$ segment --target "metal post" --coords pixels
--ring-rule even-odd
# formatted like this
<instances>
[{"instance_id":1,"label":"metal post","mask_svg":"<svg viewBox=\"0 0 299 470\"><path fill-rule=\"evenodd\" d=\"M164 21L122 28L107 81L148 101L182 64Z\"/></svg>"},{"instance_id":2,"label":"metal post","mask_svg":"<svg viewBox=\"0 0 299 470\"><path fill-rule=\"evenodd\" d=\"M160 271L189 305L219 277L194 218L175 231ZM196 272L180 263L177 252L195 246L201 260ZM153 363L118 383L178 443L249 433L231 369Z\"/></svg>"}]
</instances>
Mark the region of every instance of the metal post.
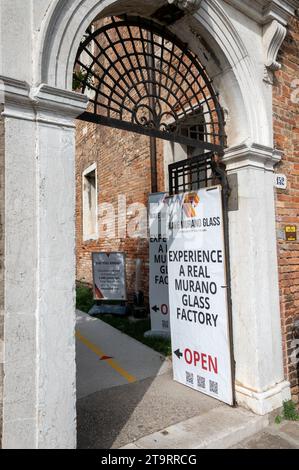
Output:
<instances>
[{"instance_id":1,"label":"metal post","mask_svg":"<svg viewBox=\"0 0 299 470\"><path fill-rule=\"evenodd\" d=\"M148 63L149 88L150 95L149 100L150 109L155 110L156 93L155 80L153 45L153 33L150 31L147 32L149 58ZM151 171L151 192L155 194L158 190L157 177L157 153L156 138L150 135L150 149Z\"/></svg>"},{"instance_id":2,"label":"metal post","mask_svg":"<svg viewBox=\"0 0 299 470\"><path fill-rule=\"evenodd\" d=\"M230 256L229 235L228 201L230 194L230 189L225 168L221 166L218 162L214 160L212 166L212 170L215 176L221 181L222 189L222 199L223 213L224 233L225 251L226 269L227 296L228 308L229 332L230 342L231 360L232 380L233 402L233 406L236 406L235 383L235 363L234 354L233 331L232 305L231 284Z\"/></svg>"}]
</instances>

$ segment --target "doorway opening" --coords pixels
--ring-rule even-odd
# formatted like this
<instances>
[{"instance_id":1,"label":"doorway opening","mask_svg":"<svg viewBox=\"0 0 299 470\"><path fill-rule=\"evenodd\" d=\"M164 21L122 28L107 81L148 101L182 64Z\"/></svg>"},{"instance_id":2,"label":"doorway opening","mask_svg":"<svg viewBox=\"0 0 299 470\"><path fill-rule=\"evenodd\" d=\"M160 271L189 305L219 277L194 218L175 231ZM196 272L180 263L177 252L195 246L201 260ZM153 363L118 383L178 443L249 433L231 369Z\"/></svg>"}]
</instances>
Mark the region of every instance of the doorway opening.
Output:
<instances>
[{"instance_id":1,"label":"doorway opening","mask_svg":"<svg viewBox=\"0 0 299 470\"><path fill-rule=\"evenodd\" d=\"M131 342L131 338L124 339L112 326L133 336L146 321L150 330L148 206L149 195L155 193L175 194L225 182L220 162L226 143L224 115L220 105L219 97L198 57L164 25L152 19L124 15L97 20L88 28L79 48L74 68L73 88L89 97L88 109L77 120L77 281L80 289L90 288L93 282L92 271L92 253L123 253L125 258L125 272L127 295L125 305L129 307L126 317L127 327L114 314L100 315L100 321L78 313L77 343L79 446L119 446L126 443L126 429L133 433L131 426L135 419L139 420L140 402L149 403L156 392L162 402L171 382L171 363L162 356L164 345L151 343L156 350L151 352ZM98 422L99 430L103 419L109 421L107 411L115 417L121 410L117 407L112 409L106 402L114 399L126 410L108 441L103 434L93 437L90 428L83 424L87 417ZM84 209L95 187L97 192L95 202L89 205L89 209L97 207L96 231L92 229L86 237ZM138 436L156 429L160 422L161 406L166 410L168 405L157 403L157 409L152 410L155 420L146 431L141 425ZM191 417L196 410L191 406L191 415L185 412L186 407L180 411L182 420ZM178 418L165 412L164 420L171 424ZM195 391L194 404L202 399ZM189 390L182 393L189 402ZM121 395L131 394L131 401ZM111 313L116 306L109 302ZM95 399L97 403L97 413L93 408ZM168 393L168 400L176 399Z\"/></svg>"}]
</instances>

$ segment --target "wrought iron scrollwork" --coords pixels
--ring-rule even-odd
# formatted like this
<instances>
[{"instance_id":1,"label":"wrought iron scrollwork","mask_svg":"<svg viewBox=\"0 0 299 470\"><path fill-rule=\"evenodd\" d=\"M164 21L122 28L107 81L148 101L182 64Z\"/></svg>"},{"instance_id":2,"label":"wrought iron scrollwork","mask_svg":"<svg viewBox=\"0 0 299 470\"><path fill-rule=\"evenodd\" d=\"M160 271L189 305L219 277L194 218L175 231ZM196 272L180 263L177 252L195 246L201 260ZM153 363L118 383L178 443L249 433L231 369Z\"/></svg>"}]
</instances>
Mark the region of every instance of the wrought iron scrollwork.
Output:
<instances>
[{"instance_id":1,"label":"wrought iron scrollwork","mask_svg":"<svg viewBox=\"0 0 299 470\"><path fill-rule=\"evenodd\" d=\"M74 69L74 88L83 93L87 93L90 99L90 105L88 111L82 115L81 119L121 128L174 141L208 150L222 151L226 141L223 115L218 96L204 68L197 57L187 46L163 26L150 20L138 17L106 18L95 24L96 30L88 30L79 48Z\"/></svg>"}]
</instances>

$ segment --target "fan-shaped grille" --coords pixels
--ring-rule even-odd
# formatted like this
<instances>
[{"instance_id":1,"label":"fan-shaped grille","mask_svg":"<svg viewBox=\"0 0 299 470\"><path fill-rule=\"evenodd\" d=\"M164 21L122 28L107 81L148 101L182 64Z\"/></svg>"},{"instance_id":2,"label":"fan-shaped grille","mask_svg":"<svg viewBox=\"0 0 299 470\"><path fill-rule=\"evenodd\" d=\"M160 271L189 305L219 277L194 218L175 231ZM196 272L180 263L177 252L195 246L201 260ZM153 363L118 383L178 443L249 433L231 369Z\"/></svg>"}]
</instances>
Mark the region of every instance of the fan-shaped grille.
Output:
<instances>
[{"instance_id":1,"label":"fan-shaped grille","mask_svg":"<svg viewBox=\"0 0 299 470\"><path fill-rule=\"evenodd\" d=\"M90 109L79 118L100 123L166 139L210 150L221 151L225 145L223 114L216 94L203 66L187 46L166 29L158 24L141 17L121 17L102 20L102 26L94 31L89 29L79 48L76 60L74 75L74 89L88 94L90 101Z\"/></svg>"}]
</instances>

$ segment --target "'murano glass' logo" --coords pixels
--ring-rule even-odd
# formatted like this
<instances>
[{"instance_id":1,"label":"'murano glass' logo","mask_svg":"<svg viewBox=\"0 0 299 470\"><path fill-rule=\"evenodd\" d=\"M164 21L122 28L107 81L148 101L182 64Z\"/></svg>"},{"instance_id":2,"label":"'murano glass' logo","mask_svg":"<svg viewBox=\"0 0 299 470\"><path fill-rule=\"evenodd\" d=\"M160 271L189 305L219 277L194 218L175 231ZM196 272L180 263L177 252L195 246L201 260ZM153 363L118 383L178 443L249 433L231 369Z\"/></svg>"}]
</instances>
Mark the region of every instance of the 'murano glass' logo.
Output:
<instances>
[{"instance_id":1,"label":"'murano glass' logo","mask_svg":"<svg viewBox=\"0 0 299 470\"><path fill-rule=\"evenodd\" d=\"M196 217L196 208L199 204L200 202L200 198L198 194L199 193L193 192L194 193L189 193L184 196L183 209L184 212L187 218L192 218Z\"/></svg>"}]
</instances>

